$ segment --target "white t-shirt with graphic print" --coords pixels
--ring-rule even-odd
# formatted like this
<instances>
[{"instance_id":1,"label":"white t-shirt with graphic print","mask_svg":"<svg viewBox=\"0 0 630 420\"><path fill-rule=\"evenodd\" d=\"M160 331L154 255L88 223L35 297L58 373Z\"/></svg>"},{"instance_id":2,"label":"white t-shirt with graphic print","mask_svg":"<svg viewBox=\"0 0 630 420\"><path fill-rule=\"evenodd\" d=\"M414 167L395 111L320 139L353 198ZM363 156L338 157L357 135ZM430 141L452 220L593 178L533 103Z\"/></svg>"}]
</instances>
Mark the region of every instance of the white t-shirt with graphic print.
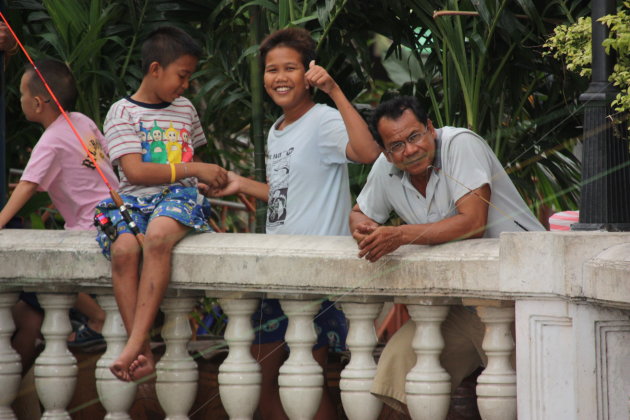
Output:
<instances>
[{"instance_id":1,"label":"white t-shirt with graphic print","mask_svg":"<svg viewBox=\"0 0 630 420\"><path fill-rule=\"evenodd\" d=\"M266 232L271 234L336 235L349 235L348 218L351 207L346 151L348 135L340 113L335 109L323 104L316 104L299 119L280 130L276 129L282 117L273 124L268 136L267 165L267 176L270 189L267 214Z\"/></svg>"}]
</instances>

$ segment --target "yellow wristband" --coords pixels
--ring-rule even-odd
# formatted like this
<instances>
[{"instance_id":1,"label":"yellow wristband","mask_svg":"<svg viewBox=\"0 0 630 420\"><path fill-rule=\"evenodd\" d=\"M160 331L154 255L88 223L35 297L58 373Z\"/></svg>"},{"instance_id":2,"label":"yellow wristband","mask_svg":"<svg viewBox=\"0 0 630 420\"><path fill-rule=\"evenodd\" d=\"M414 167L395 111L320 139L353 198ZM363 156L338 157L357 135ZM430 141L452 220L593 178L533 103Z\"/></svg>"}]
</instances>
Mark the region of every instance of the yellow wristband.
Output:
<instances>
[{"instance_id":1,"label":"yellow wristband","mask_svg":"<svg viewBox=\"0 0 630 420\"><path fill-rule=\"evenodd\" d=\"M175 165L172 163L170 163L171 173L171 178L170 183L173 184L176 180L176 172Z\"/></svg>"}]
</instances>

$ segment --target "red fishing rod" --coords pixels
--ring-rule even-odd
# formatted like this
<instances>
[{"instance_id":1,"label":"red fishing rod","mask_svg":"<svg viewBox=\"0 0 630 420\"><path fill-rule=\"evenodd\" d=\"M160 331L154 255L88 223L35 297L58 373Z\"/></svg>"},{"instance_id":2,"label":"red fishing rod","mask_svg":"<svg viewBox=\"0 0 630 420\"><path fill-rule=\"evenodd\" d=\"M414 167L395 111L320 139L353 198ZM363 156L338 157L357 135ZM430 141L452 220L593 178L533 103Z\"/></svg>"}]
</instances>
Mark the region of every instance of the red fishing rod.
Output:
<instances>
[{"instance_id":1,"label":"red fishing rod","mask_svg":"<svg viewBox=\"0 0 630 420\"><path fill-rule=\"evenodd\" d=\"M94 156L81 137L76 128L70 119L66 111L64 110L55 94L50 87L46 80L37 67L29 54L2 12L0 10L0 17L6 25L19 47L26 57L40 79L56 105L67 122L76 137L87 154L90 160L107 187L111 198L120 211L121 215L135 236L140 246L142 246L144 236L139 230L135 222L134 222L128 209L119 195L112 187L110 183L103 173ZM102 218L98 218L99 222L104 223Z\"/></svg>"}]
</instances>

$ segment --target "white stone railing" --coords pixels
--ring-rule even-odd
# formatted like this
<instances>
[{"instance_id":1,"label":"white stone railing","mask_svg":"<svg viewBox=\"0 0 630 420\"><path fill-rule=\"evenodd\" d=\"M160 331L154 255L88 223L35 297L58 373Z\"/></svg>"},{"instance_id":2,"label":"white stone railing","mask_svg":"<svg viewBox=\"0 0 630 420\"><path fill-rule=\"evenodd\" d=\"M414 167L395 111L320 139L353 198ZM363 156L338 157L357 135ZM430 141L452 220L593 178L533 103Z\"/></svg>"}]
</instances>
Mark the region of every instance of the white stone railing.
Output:
<instances>
[{"instance_id":1,"label":"white stone railing","mask_svg":"<svg viewBox=\"0 0 630 420\"><path fill-rule=\"evenodd\" d=\"M439 327L450 305L474 305L487 328L483 346L488 358L487 367L478 380L478 403L483 419L627 419L630 390L630 323L627 310L630 306L630 235L609 233L538 233L504 234L501 239L471 240L431 247L407 246L374 264L356 258L357 248L350 237L271 236L247 234L208 234L188 236L175 248L171 286L162 308L166 315L163 333L167 349L157 368L157 395L169 419L187 418L197 386L197 369L185 347L191 335L186 319L196 296L220 297L222 307L230 319L225 336L230 352L219 372L221 402L232 419L252 419L260 389L260 368L248 352L253 335L250 319L260 297L279 297L291 324L286 339L293 352L280 371L281 396L285 410L292 419L311 419L319 401L323 376L309 349L315 340L311 325L315 306L307 303L327 296L340 303L350 323L348 342L352 358L342 373L340 385L345 413L351 419L377 419L381 405L368 391L376 368L371 354L376 343L373 324L384 301L407 303L417 327L413 347L419 358L407 381L409 409L413 418L436 420L445 416L450 397L448 376L438 363L443 343ZM96 366L97 389L109 418L126 418L136 387L116 380L107 368L125 341L124 329L111 292L109 263L102 257L90 233L51 231L1 230L0 235L0 419L14 418L9 406L15 396L20 376L19 358L9 345L14 326L9 312L19 290L36 291L47 315L42 330L47 346L35 363L36 388L45 411L43 418L69 418L66 408L76 383L77 365L64 340L71 328L66 314L78 290L97 294L108 316L103 331L109 347ZM515 318L517 376L508 362L514 345L510 326Z\"/></svg>"}]
</instances>

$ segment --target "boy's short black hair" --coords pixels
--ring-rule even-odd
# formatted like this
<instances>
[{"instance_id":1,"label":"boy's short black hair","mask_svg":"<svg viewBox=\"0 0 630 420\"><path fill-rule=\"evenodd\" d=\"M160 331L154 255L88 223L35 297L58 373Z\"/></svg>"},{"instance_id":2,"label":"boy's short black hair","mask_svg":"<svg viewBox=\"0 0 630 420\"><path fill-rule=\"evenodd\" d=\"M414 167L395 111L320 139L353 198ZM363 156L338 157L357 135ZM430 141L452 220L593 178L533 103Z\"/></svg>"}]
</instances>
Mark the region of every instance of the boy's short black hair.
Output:
<instances>
[{"instance_id":1,"label":"boy's short black hair","mask_svg":"<svg viewBox=\"0 0 630 420\"><path fill-rule=\"evenodd\" d=\"M61 61L48 59L34 61L35 65L44 78L59 101L60 105L67 111L73 110L76 104L78 93L75 79L71 71L67 65ZM30 64L26 64L23 74L31 74L27 84L29 90L32 96L38 96L48 99L52 99L44 84Z\"/></svg>"},{"instance_id":2,"label":"boy's short black hair","mask_svg":"<svg viewBox=\"0 0 630 420\"><path fill-rule=\"evenodd\" d=\"M309 63L316 58L316 43L312 38L309 31L305 29L297 27L290 28L282 29L274 32L267 36L260 44L259 50L262 68L265 68L265 63L266 55L273 49L280 46L291 48L297 51L301 56L305 71L309 70Z\"/></svg>"},{"instance_id":3,"label":"boy's short black hair","mask_svg":"<svg viewBox=\"0 0 630 420\"><path fill-rule=\"evenodd\" d=\"M153 31L144 42L141 48L141 68L144 75L148 73L151 62L157 62L164 68L176 60L185 55L189 55L199 59L202 53L202 50L198 43L188 34L184 31L178 28L170 26L163 26Z\"/></svg>"},{"instance_id":4,"label":"boy's short black hair","mask_svg":"<svg viewBox=\"0 0 630 420\"><path fill-rule=\"evenodd\" d=\"M418 121L419 122L426 126L428 122L428 115L421 105L417 98L410 96L399 96L379 104L372 114L369 126L373 136L382 149L384 146L383 140L377 129L379 121L383 118L387 118L393 120L398 120L407 108L412 111Z\"/></svg>"}]
</instances>

